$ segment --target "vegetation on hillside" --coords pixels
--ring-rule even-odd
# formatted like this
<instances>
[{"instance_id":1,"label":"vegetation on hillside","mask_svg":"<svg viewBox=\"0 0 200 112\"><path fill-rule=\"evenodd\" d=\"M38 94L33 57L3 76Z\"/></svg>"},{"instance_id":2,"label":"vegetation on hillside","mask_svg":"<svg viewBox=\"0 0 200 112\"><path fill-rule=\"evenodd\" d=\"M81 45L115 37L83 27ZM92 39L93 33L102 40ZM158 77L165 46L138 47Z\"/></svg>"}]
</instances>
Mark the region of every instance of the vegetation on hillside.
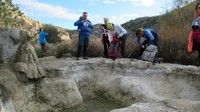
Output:
<instances>
[{"instance_id":1,"label":"vegetation on hillside","mask_svg":"<svg viewBox=\"0 0 200 112\"><path fill-rule=\"evenodd\" d=\"M162 15L154 17L150 17L138 18L134 20L132 20L122 25L129 31L129 34L130 38L134 37L135 35L135 31L136 29L141 27L146 28L152 28L158 32L159 36L159 56L163 58L165 62L179 63L186 64L195 64L196 62L196 55L195 53L191 55L191 54L187 53L187 45L191 22L193 21L195 13L195 3L190 0L173 0L173 5L171 10L166 10L166 13ZM131 56L133 57L134 55L134 51ZM135 50L137 48L131 48ZM129 45L126 47L130 48Z\"/></svg>"},{"instance_id":2,"label":"vegetation on hillside","mask_svg":"<svg viewBox=\"0 0 200 112\"><path fill-rule=\"evenodd\" d=\"M175 0L174 3L174 7L173 11L169 12L162 16L160 16L158 21L159 23L159 30L158 30L160 37L160 41L159 45L160 51L160 56L164 58L167 62L179 63L188 64L195 64L196 60L195 52L193 55L192 55L187 52L188 35L189 35L191 23L193 21L195 13L194 8L195 10L195 3L192 3L188 4L187 0ZM185 7L180 7L183 6Z\"/></svg>"},{"instance_id":3,"label":"vegetation on hillside","mask_svg":"<svg viewBox=\"0 0 200 112\"><path fill-rule=\"evenodd\" d=\"M47 39L48 43L54 43L61 42L61 38L59 37L59 33L57 28L55 26L47 24L46 24L44 25L43 25L42 29L43 27L44 31L48 33L48 41Z\"/></svg>"},{"instance_id":4,"label":"vegetation on hillside","mask_svg":"<svg viewBox=\"0 0 200 112\"><path fill-rule=\"evenodd\" d=\"M144 17L135 19L123 24L122 26L129 31L129 37L126 48L127 50L127 57L132 58L137 54L137 45L133 44L132 39L135 35L135 30L140 27L149 28L153 28L158 32L159 36L159 48L160 56L167 62L179 63L186 64L195 64L195 58L196 54L195 53L191 55L187 53L187 48L188 34L190 30L190 24L194 18L195 10L194 12L195 4L190 0L174 0L174 4L171 10L166 10L166 13L162 15L153 17ZM27 17L19 10L18 6L12 4L12 0L0 0L0 11L4 13L0 13L0 27L16 27L28 30L29 31L37 33L37 31L42 25L38 22L32 20ZM58 30L55 26L51 25L43 25L44 30L48 32L50 36L48 41L51 43L57 43L54 45L50 45L50 47L52 52L48 55L58 55L57 58L69 52L75 57L78 38L78 31L74 30L73 31L67 30L62 30L70 33L71 42L61 42L60 34ZM103 55L103 48L100 37L99 33L97 29L99 25L94 25L95 29L93 37L91 40L88 53L89 57L98 57ZM68 51L62 51L66 49ZM59 41L61 43L59 46Z\"/></svg>"},{"instance_id":5,"label":"vegetation on hillside","mask_svg":"<svg viewBox=\"0 0 200 112\"><path fill-rule=\"evenodd\" d=\"M18 5L14 5L12 2L12 0L0 0L0 21L1 19L0 23L0 27L13 27L20 28L24 30L29 31L29 33L31 33L35 35L36 35L37 31L38 28L42 26L42 24L37 21L35 21L29 18L22 13L19 8Z\"/></svg>"},{"instance_id":6,"label":"vegetation on hillside","mask_svg":"<svg viewBox=\"0 0 200 112\"><path fill-rule=\"evenodd\" d=\"M22 16L23 14L19 9L18 7L12 4L12 0L0 0L0 21L1 19L0 24L0 26L3 27L21 27L19 26L23 25L23 21L19 19L18 20L18 16Z\"/></svg>"}]
</instances>

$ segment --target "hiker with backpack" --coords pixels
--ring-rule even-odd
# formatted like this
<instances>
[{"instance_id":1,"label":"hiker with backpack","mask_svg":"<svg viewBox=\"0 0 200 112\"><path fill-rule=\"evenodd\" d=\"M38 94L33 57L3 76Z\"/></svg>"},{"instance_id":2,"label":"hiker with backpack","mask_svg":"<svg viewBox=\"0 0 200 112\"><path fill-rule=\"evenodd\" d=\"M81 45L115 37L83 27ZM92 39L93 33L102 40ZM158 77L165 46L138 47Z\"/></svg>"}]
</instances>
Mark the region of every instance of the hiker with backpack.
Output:
<instances>
[{"instance_id":1,"label":"hiker with backpack","mask_svg":"<svg viewBox=\"0 0 200 112\"><path fill-rule=\"evenodd\" d=\"M80 57L82 52L83 52L83 59L90 59L87 56L87 50L89 43L89 39L91 35L93 30L93 26L91 22L88 19L88 14L87 12L83 12L83 13L82 17L78 18L80 19L74 23L75 24L73 25L78 27L79 35L79 41L77 50L76 59L77 60L79 60Z\"/></svg>"},{"instance_id":2,"label":"hiker with backpack","mask_svg":"<svg viewBox=\"0 0 200 112\"><path fill-rule=\"evenodd\" d=\"M149 28L143 29L144 28L140 28L136 30L136 34L137 40L136 38L136 43L139 45L140 49L139 55L140 59L153 62L155 58L158 53L158 47L157 49L158 43L158 36L156 32L152 29L147 29Z\"/></svg>"},{"instance_id":3,"label":"hiker with backpack","mask_svg":"<svg viewBox=\"0 0 200 112\"><path fill-rule=\"evenodd\" d=\"M192 23L191 30L189 37L188 50L189 53L194 53L192 52L197 51L199 56L198 55L197 61L199 66L200 64L200 4L199 2L196 6L196 15L195 19Z\"/></svg>"},{"instance_id":4,"label":"hiker with backpack","mask_svg":"<svg viewBox=\"0 0 200 112\"><path fill-rule=\"evenodd\" d=\"M107 25L109 21L109 19L108 18L104 18L104 24L100 25L101 31L100 30L103 45L104 47L104 58L109 58L108 49L110 45L108 32Z\"/></svg>"},{"instance_id":5,"label":"hiker with backpack","mask_svg":"<svg viewBox=\"0 0 200 112\"><path fill-rule=\"evenodd\" d=\"M126 54L125 53L126 40L128 36L128 34L126 30L120 25L113 24L111 23L107 23L107 28L110 32L112 36L117 36L115 37L119 38L119 44L121 56L123 58L125 58Z\"/></svg>"},{"instance_id":6,"label":"hiker with backpack","mask_svg":"<svg viewBox=\"0 0 200 112\"><path fill-rule=\"evenodd\" d=\"M46 33L41 27L39 30L39 41L41 48L43 56L44 54L45 56L45 54L47 50L47 43L48 33Z\"/></svg>"}]
</instances>

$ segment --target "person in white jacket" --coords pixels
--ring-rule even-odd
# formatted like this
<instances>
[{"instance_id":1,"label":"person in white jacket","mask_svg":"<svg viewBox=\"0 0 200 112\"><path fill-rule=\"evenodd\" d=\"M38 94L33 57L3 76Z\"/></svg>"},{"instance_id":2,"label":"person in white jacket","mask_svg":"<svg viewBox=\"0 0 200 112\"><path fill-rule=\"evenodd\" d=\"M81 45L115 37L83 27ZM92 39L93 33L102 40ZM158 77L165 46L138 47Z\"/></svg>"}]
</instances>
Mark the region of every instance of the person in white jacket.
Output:
<instances>
[{"instance_id":1,"label":"person in white jacket","mask_svg":"<svg viewBox=\"0 0 200 112\"><path fill-rule=\"evenodd\" d=\"M109 23L108 22L107 27L110 31L111 34L113 35L117 35L120 40L120 44L121 54L122 58L125 58L125 52L126 40L128 36L128 34L126 30L120 25L116 25L111 23Z\"/></svg>"}]
</instances>

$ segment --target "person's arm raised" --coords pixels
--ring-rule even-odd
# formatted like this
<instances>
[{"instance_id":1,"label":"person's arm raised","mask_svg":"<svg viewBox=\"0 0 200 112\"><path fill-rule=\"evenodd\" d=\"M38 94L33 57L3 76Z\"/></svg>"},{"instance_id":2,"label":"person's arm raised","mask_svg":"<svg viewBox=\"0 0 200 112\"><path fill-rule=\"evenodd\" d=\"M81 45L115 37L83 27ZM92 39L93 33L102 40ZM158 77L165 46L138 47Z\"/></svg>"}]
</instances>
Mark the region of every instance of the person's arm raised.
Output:
<instances>
[{"instance_id":1,"label":"person's arm raised","mask_svg":"<svg viewBox=\"0 0 200 112\"><path fill-rule=\"evenodd\" d=\"M80 26L82 24L82 20L80 19L74 23L74 26Z\"/></svg>"}]
</instances>

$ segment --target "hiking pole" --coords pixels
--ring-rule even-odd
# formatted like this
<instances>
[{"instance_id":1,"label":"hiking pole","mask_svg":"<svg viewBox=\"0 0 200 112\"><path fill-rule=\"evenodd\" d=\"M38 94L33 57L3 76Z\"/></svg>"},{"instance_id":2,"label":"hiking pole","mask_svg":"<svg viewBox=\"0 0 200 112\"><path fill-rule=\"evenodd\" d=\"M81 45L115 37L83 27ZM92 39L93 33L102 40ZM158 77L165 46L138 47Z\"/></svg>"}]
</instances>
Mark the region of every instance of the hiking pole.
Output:
<instances>
[{"instance_id":1,"label":"hiking pole","mask_svg":"<svg viewBox=\"0 0 200 112\"><path fill-rule=\"evenodd\" d=\"M133 54L134 51L133 51L130 53L129 54L127 58L130 58L131 54Z\"/></svg>"}]
</instances>

